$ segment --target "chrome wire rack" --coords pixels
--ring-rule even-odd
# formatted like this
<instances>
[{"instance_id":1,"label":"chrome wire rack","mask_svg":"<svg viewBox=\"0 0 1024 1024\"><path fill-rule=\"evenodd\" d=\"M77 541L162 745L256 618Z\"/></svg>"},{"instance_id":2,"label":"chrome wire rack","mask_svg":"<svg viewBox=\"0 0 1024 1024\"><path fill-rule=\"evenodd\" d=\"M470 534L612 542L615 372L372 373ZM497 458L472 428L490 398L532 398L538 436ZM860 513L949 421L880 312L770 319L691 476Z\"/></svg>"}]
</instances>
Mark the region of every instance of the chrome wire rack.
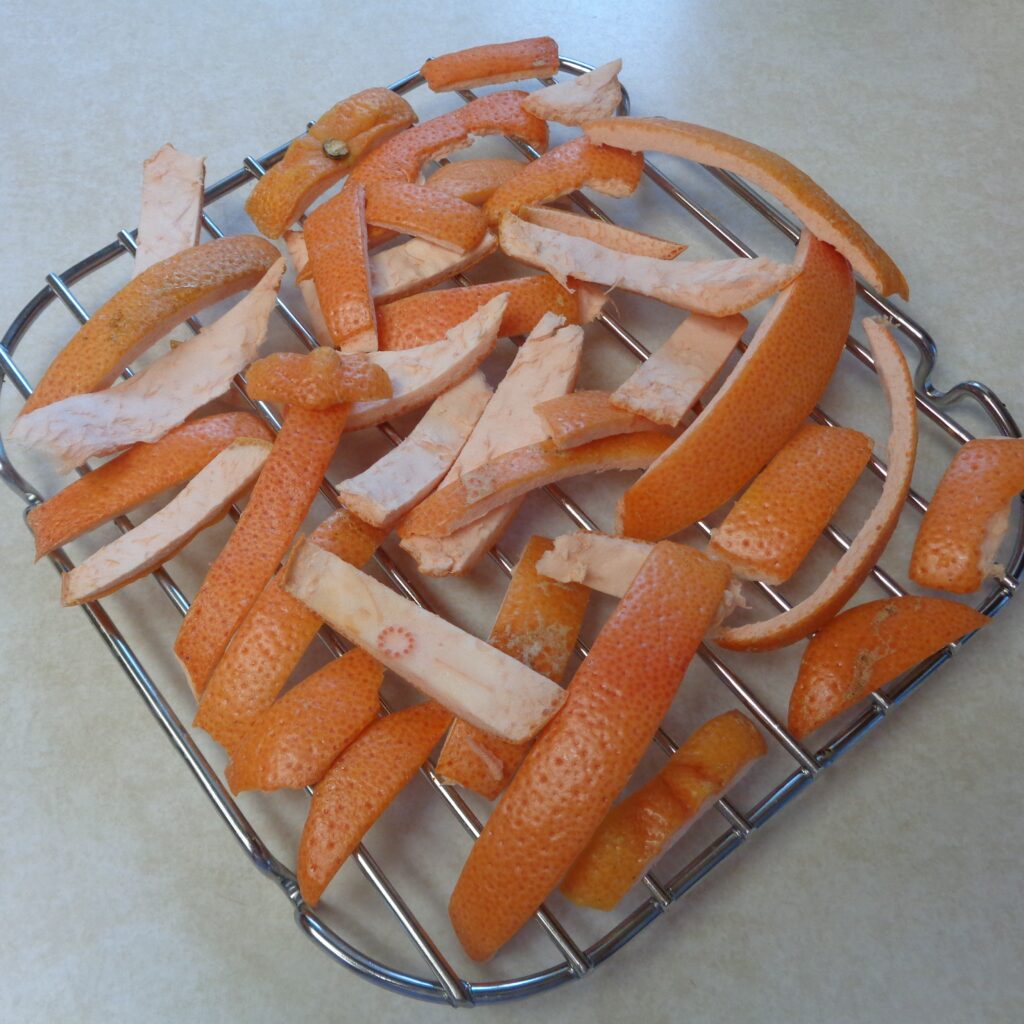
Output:
<instances>
[{"instance_id":1,"label":"chrome wire rack","mask_svg":"<svg viewBox=\"0 0 1024 1024\"><path fill-rule=\"evenodd\" d=\"M363 844L354 857L364 877L389 910L428 969L424 976L382 962L342 936L339 926L303 903L293 872L271 849L242 811L103 604L92 601L84 611L253 864L277 884L291 904L300 930L338 962L381 986L412 997L463 1007L531 995L588 974L674 905L879 723L954 654L959 644L951 645L879 692L816 751L797 742L750 682L705 644L698 656L734 701L756 718L788 765L782 776L742 808L725 798L715 805L725 827L670 878L651 871L643 879L638 903L594 941L584 942L555 910L542 906L536 916L558 959L516 977L474 981L460 976L403 893ZM916 356L915 380L919 413L957 443L965 443L972 435L946 410L969 399L1001 435L1019 437L1021 432L1001 399L986 385L968 380L942 392L931 380L938 349L929 334L898 307L859 282L859 299L888 318ZM41 313L57 299L82 323L89 315L71 288L95 271L135 248L134 232L121 230L114 241L63 272L47 274L45 285L12 322L0 344L0 389L7 378L24 399L33 391L14 355ZM649 161L645 177L715 239L739 256L753 258L756 253L718 218ZM977 607L988 616L998 613L1014 594L1024 565L1024 519L1017 504L1004 575L993 583ZM787 239L796 243L800 228L739 178L711 167L702 169L723 187ZM458 790L441 782L429 762L422 771L437 801L473 839L480 834L482 821ZM207 207L258 178L285 153L287 142L260 157L246 157L241 168L206 189ZM426 608L432 603L383 548L375 562L396 590ZM42 500L40 492L18 471L0 445L0 476L30 508ZM597 320L634 357L645 360L649 351L615 314L605 313ZM597 529L589 514L559 487L546 491L577 529ZM297 313L280 299L276 310L302 344L312 349L317 343ZM153 577L179 614L187 612L189 599L163 568ZM234 381L239 397L276 429L281 425L273 408L246 398L244 377ZM877 565L871 579L887 596L907 593L894 577ZM760 583L756 587L775 609L785 611L791 605L778 589ZM325 628L317 638L332 657L347 649L343 640ZM611 219L588 198L576 192L570 199L586 214L607 221ZM853 359L872 369L870 352L852 336L846 348ZM414 72L390 86L403 95L423 85L422 75ZM826 541L840 552L850 546L846 534L830 525ZM927 500L912 490L906 514L919 516L927 509ZM511 574L514 561L497 547L490 556L505 574ZM677 749L673 738L661 729L654 746L667 755ZM562 59L560 71L576 76L592 68L578 61ZM60 573L74 567L62 549L48 556ZM884 480L886 464L873 457L866 472ZM320 493L336 508L338 502L334 487L325 479ZM216 238L223 233L207 212L203 216L205 231ZM388 424L380 428L389 442L398 443L402 436ZM832 425L835 421L819 408L813 415L818 422ZM539 155L526 145L511 142L528 159ZM123 516L114 523L123 532L133 525ZM470 90L457 94L465 103L476 97ZM707 536L711 526L701 522L698 529ZM581 642L576 653L585 658L587 649ZM619 113L629 112L626 95Z\"/></svg>"}]
</instances>

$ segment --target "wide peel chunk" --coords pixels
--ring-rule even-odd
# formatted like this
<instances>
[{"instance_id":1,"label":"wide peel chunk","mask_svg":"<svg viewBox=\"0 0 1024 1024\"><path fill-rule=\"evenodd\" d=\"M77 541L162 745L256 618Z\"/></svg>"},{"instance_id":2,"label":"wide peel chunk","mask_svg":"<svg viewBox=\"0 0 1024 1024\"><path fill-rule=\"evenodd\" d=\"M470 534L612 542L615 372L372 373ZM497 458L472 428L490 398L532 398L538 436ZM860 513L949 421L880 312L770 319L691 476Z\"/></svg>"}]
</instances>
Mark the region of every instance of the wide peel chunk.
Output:
<instances>
[{"instance_id":1,"label":"wide peel chunk","mask_svg":"<svg viewBox=\"0 0 1024 1024\"><path fill-rule=\"evenodd\" d=\"M44 453L60 471L67 472L93 456L109 453L138 442L154 442L185 420L190 413L228 390L234 377L254 359L266 336L269 317L274 307L285 263L280 258L247 295L215 322L153 362L132 377L105 390L73 395L19 416L8 434L9 441Z\"/></svg>"}]
</instances>

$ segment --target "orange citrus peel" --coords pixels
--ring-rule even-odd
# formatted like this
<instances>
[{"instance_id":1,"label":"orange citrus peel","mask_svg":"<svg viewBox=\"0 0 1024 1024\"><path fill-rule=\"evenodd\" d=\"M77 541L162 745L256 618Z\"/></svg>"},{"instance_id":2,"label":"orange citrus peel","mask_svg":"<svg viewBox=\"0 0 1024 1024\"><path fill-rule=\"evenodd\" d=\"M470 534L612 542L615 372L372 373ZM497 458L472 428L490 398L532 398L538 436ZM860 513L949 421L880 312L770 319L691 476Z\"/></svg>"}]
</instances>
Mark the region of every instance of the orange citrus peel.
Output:
<instances>
[{"instance_id":1,"label":"orange citrus peel","mask_svg":"<svg viewBox=\"0 0 1024 1024\"><path fill-rule=\"evenodd\" d=\"M774 302L730 376L673 446L625 493L620 506L621 534L655 541L690 526L734 495L773 457L813 409L827 385L845 344L853 311L854 281L847 262L833 249L805 231L796 253L797 277Z\"/></svg>"},{"instance_id":2,"label":"orange citrus peel","mask_svg":"<svg viewBox=\"0 0 1024 1024\"><path fill-rule=\"evenodd\" d=\"M673 441L660 432L645 432L604 438L561 452L551 440L515 449L462 474L461 478L443 487L423 502L406 517L398 531L400 536L447 536L493 510L538 488L575 476L612 470L633 470L648 467Z\"/></svg>"},{"instance_id":3,"label":"orange citrus peel","mask_svg":"<svg viewBox=\"0 0 1024 1024\"><path fill-rule=\"evenodd\" d=\"M648 419L623 410L613 405L608 392L592 390L574 392L539 403L533 408L544 423L547 434L559 450L567 450L602 438L629 433L660 430L659 425Z\"/></svg>"},{"instance_id":4,"label":"orange citrus peel","mask_svg":"<svg viewBox=\"0 0 1024 1024\"><path fill-rule=\"evenodd\" d=\"M144 161L141 207L136 238L137 246L134 257L133 277L155 264L199 243L204 195L205 160L177 151L169 142Z\"/></svg>"},{"instance_id":5,"label":"orange citrus peel","mask_svg":"<svg viewBox=\"0 0 1024 1024\"><path fill-rule=\"evenodd\" d=\"M563 316L569 323L583 323L580 296L565 289L548 275L537 275L460 288L454 288L415 295L381 306L378 310L378 326L380 349L387 350L413 348L432 342L469 317L498 294L508 293L508 302L498 332L499 337L511 337L529 334L546 313L551 312Z\"/></svg>"},{"instance_id":6,"label":"orange citrus peel","mask_svg":"<svg viewBox=\"0 0 1024 1024\"><path fill-rule=\"evenodd\" d=\"M391 381L386 371L360 354L343 354L327 348L318 348L306 354L278 352L258 360L249 367L245 387L250 398L319 410L340 404L392 397Z\"/></svg>"},{"instance_id":7,"label":"orange citrus peel","mask_svg":"<svg viewBox=\"0 0 1024 1024\"><path fill-rule=\"evenodd\" d=\"M530 112L549 121L571 126L583 126L588 122L613 115L622 101L622 89L617 77L623 62L617 59L583 74L549 86L532 93L524 102L524 107Z\"/></svg>"},{"instance_id":8,"label":"orange citrus peel","mask_svg":"<svg viewBox=\"0 0 1024 1024\"><path fill-rule=\"evenodd\" d=\"M234 749L225 775L233 793L249 790L271 791L282 788L298 789L318 783L337 758L378 715L380 687L384 669L364 651L354 649L325 666L299 683L257 718Z\"/></svg>"},{"instance_id":9,"label":"orange citrus peel","mask_svg":"<svg viewBox=\"0 0 1024 1024\"><path fill-rule=\"evenodd\" d=\"M368 358L387 372L392 384L391 398L354 403L351 409L347 430L356 430L375 425L430 403L440 395L472 374L495 348L500 324L507 301L507 293L499 293L461 323L450 329L441 341L406 350L370 353Z\"/></svg>"},{"instance_id":10,"label":"orange citrus peel","mask_svg":"<svg viewBox=\"0 0 1024 1024\"><path fill-rule=\"evenodd\" d=\"M632 375L610 395L612 404L670 427L677 426L698 401L724 366L747 326L747 320L739 315L723 318L707 317L694 314L689 316L661 347L636 369Z\"/></svg>"},{"instance_id":11,"label":"orange citrus peel","mask_svg":"<svg viewBox=\"0 0 1024 1024\"><path fill-rule=\"evenodd\" d=\"M562 882L561 892L578 905L611 911L665 848L711 804L720 798L752 762L766 753L765 741L751 721L735 709L706 722L688 738L655 776L613 808L598 828Z\"/></svg>"},{"instance_id":12,"label":"orange citrus peel","mask_svg":"<svg viewBox=\"0 0 1024 1024\"><path fill-rule=\"evenodd\" d=\"M562 705L564 692L549 680L444 619L424 609L331 554L309 543L300 544L285 570L284 589L303 602L349 641L354 642L424 693L470 723L511 741L523 741L534 735Z\"/></svg>"},{"instance_id":13,"label":"orange citrus peel","mask_svg":"<svg viewBox=\"0 0 1024 1024\"><path fill-rule=\"evenodd\" d=\"M588 239L610 249L626 253L670 261L687 249L686 245L600 221L592 217L546 206L523 206L518 211L519 217L529 223L563 233Z\"/></svg>"},{"instance_id":14,"label":"orange citrus peel","mask_svg":"<svg viewBox=\"0 0 1024 1024\"><path fill-rule=\"evenodd\" d=\"M778 585L788 580L804 561L814 544L866 466L872 453L872 438L853 429L804 424L739 498L721 525L712 532L708 552L726 562L737 577Z\"/></svg>"},{"instance_id":15,"label":"orange citrus peel","mask_svg":"<svg viewBox=\"0 0 1024 1024\"><path fill-rule=\"evenodd\" d=\"M520 140L541 151L547 149L548 131L546 122L525 111L523 101L528 94L517 89L492 94L475 100L455 110L416 125L390 139L358 164L350 175L345 189L356 183L366 184L382 181L415 182L427 161L440 159L468 146L479 136L503 135Z\"/></svg>"},{"instance_id":16,"label":"orange citrus peel","mask_svg":"<svg viewBox=\"0 0 1024 1024\"><path fill-rule=\"evenodd\" d=\"M364 352L377 350L376 316L371 292L364 190L361 186L346 187L338 196L320 206L306 219L303 231L308 255L308 271L315 284L319 305L334 346L346 352Z\"/></svg>"},{"instance_id":17,"label":"orange citrus peel","mask_svg":"<svg viewBox=\"0 0 1024 1024\"><path fill-rule=\"evenodd\" d=\"M315 906L327 885L347 858L355 851L365 834L402 789L410 782L450 724L453 715L436 703L428 702L387 716L372 724L341 755L316 786L299 847L297 874L301 895L308 906Z\"/></svg>"},{"instance_id":18,"label":"orange citrus peel","mask_svg":"<svg viewBox=\"0 0 1024 1024\"><path fill-rule=\"evenodd\" d=\"M253 288L280 258L274 246L259 236L245 235L216 239L181 252L150 267L133 279L99 308L57 355L20 411L21 415L68 397L109 387L126 366L174 327L200 311L239 292Z\"/></svg>"},{"instance_id":19,"label":"orange citrus peel","mask_svg":"<svg viewBox=\"0 0 1024 1024\"><path fill-rule=\"evenodd\" d=\"M296 282L308 315L310 332L320 345L333 346L330 332L321 308L315 284L308 270L309 260L305 239L302 230L286 230L283 236L288 253L295 270Z\"/></svg>"},{"instance_id":20,"label":"orange citrus peel","mask_svg":"<svg viewBox=\"0 0 1024 1024\"><path fill-rule=\"evenodd\" d=\"M472 204L478 206L487 201L497 188L514 175L523 166L522 161L511 159L471 159L447 163L432 173L425 181L426 187L438 189Z\"/></svg>"},{"instance_id":21,"label":"orange citrus peel","mask_svg":"<svg viewBox=\"0 0 1024 1024\"><path fill-rule=\"evenodd\" d=\"M729 575L725 566L679 544L658 544L603 629L570 685L563 710L537 740L490 817L464 865L448 906L452 925L471 959L486 961L529 919L579 856L633 772L669 706L722 597Z\"/></svg>"},{"instance_id":22,"label":"orange citrus peel","mask_svg":"<svg viewBox=\"0 0 1024 1024\"><path fill-rule=\"evenodd\" d=\"M140 443L72 483L49 499L29 510L27 521L35 537L38 558L153 498L169 488L188 481L231 443L240 438L272 440L271 433L261 420L247 413L221 413L183 424L152 443Z\"/></svg>"},{"instance_id":23,"label":"orange citrus peel","mask_svg":"<svg viewBox=\"0 0 1024 1024\"><path fill-rule=\"evenodd\" d=\"M471 89L483 86L554 76L559 67L558 44L551 37L536 37L506 43L482 45L452 52L426 61L420 70L429 88L435 92Z\"/></svg>"},{"instance_id":24,"label":"orange citrus peel","mask_svg":"<svg viewBox=\"0 0 1024 1024\"><path fill-rule=\"evenodd\" d=\"M947 599L907 596L873 601L846 610L824 626L808 643L790 700L788 722L790 731L800 740L948 644L988 624L990 619L971 608Z\"/></svg>"},{"instance_id":25,"label":"orange citrus peel","mask_svg":"<svg viewBox=\"0 0 1024 1024\"><path fill-rule=\"evenodd\" d=\"M730 316L757 304L789 285L799 273L798 267L773 261L764 257L705 261L681 260L670 261L617 251L583 237L569 235L533 224L511 213L505 213L499 224L499 245L504 253L519 262L546 271L568 288L570 279L616 288L653 298L672 306L715 317Z\"/></svg>"},{"instance_id":26,"label":"orange citrus peel","mask_svg":"<svg viewBox=\"0 0 1024 1024\"><path fill-rule=\"evenodd\" d=\"M838 613L865 580L893 534L910 487L917 446L916 402L912 377L906 360L888 329L879 320L865 319L864 325L881 385L889 406L891 423L888 445L888 469L879 500L840 559L813 593L786 612L767 620L723 630L715 639L721 646L736 650L766 650L788 645L821 628Z\"/></svg>"},{"instance_id":27,"label":"orange citrus peel","mask_svg":"<svg viewBox=\"0 0 1024 1024\"><path fill-rule=\"evenodd\" d=\"M430 493L450 470L491 397L491 389L478 371L436 399L412 431L395 447L363 472L338 484L337 491L342 502L363 520L377 527L390 527L406 512Z\"/></svg>"},{"instance_id":28,"label":"orange citrus peel","mask_svg":"<svg viewBox=\"0 0 1024 1024\"><path fill-rule=\"evenodd\" d=\"M442 487L457 481L461 476L518 445L543 440L543 426L532 409L535 402L564 393L574 386L582 355L583 331L577 326L562 327L562 318L548 312L541 317L522 345L448 474L442 482ZM411 536L402 540L402 547L413 556L421 573L436 577L467 572L497 540L516 514L521 502L513 501L446 537Z\"/></svg>"},{"instance_id":29,"label":"orange citrus peel","mask_svg":"<svg viewBox=\"0 0 1024 1024\"><path fill-rule=\"evenodd\" d=\"M524 206L542 205L583 187L589 188L613 197L625 197L633 194L639 184L643 168L643 156L612 147L594 144L583 136L553 148L538 159L523 165L518 172L496 190L484 205L484 214L492 225L497 225L505 214L516 213Z\"/></svg>"},{"instance_id":30,"label":"orange citrus peel","mask_svg":"<svg viewBox=\"0 0 1024 1024\"><path fill-rule=\"evenodd\" d=\"M755 144L706 127L663 118L608 118L585 126L586 136L597 142L636 151L659 151L738 174L778 199L798 216L807 230L837 249L866 280L884 296L896 292L904 298L910 297L907 282L893 260L841 206L804 172L780 156Z\"/></svg>"},{"instance_id":31,"label":"orange citrus peel","mask_svg":"<svg viewBox=\"0 0 1024 1024\"><path fill-rule=\"evenodd\" d=\"M324 621L282 588L282 575L279 571L262 591L237 629L227 650L218 663L202 695L195 722L231 753L259 717L275 700ZM366 524L341 507L311 533L308 541L361 568L370 559L384 537L384 532Z\"/></svg>"},{"instance_id":32,"label":"orange citrus peel","mask_svg":"<svg viewBox=\"0 0 1024 1024\"><path fill-rule=\"evenodd\" d=\"M557 583L538 574L537 562L552 546L552 542L544 537L532 536L514 570L489 638L492 645L555 682L561 681L573 650L589 601L589 592L579 585ZM460 785L492 800L500 794L528 751L531 742L511 743L457 719L446 739L437 763L437 772L445 781Z\"/></svg>"},{"instance_id":33,"label":"orange citrus peel","mask_svg":"<svg viewBox=\"0 0 1024 1024\"><path fill-rule=\"evenodd\" d=\"M371 290L376 304L388 303L428 289L461 274L492 254L497 247L497 237L487 230L477 245L463 253L420 238L414 238L404 243L372 254L369 261Z\"/></svg>"},{"instance_id":34,"label":"orange citrus peel","mask_svg":"<svg viewBox=\"0 0 1024 1024\"><path fill-rule=\"evenodd\" d=\"M102 390L68 396L17 418L7 436L11 442L43 453L60 472L67 472L94 456L112 453L135 443L155 441L185 420L190 413L228 391L234 377L252 361L265 339L284 269L284 259L277 261L251 291L212 324L145 367L129 379Z\"/></svg>"},{"instance_id":35,"label":"orange citrus peel","mask_svg":"<svg viewBox=\"0 0 1024 1024\"><path fill-rule=\"evenodd\" d=\"M537 572L560 582L575 582L602 593L621 598L626 592L653 548L652 543L593 532L577 532L556 537L549 551L538 561Z\"/></svg>"},{"instance_id":36,"label":"orange citrus peel","mask_svg":"<svg viewBox=\"0 0 1024 1024\"><path fill-rule=\"evenodd\" d=\"M1015 438L971 439L957 452L942 478L919 528L910 564L910 579L923 586L964 594L980 589L985 577L1000 575L1003 570L995 561L1000 543L1008 528L1011 503L1024 488L1024 440Z\"/></svg>"},{"instance_id":37,"label":"orange citrus peel","mask_svg":"<svg viewBox=\"0 0 1024 1024\"><path fill-rule=\"evenodd\" d=\"M65 606L77 605L107 595L148 574L173 557L200 532L223 517L232 503L253 485L271 450L271 442L246 438L234 441L205 466L169 503L138 525L100 549L61 578L61 603Z\"/></svg>"},{"instance_id":38,"label":"orange citrus peel","mask_svg":"<svg viewBox=\"0 0 1024 1024\"><path fill-rule=\"evenodd\" d=\"M278 238L295 222L316 199L352 170L360 158L391 137L416 122L416 115L407 101L389 89L377 87L361 91L336 104L313 124L306 133L291 144L280 162L271 167L256 184L246 203L246 210L258 229L269 238ZM336 154L332 158L325 150L325 144Z\"/></svg>"},{"instance_id":39,"label":"orange citrus peel","mask_svg":"<svg viewBox=\"0 0 1024 1024\"><path fill-rule=\"evenodd\" d=\"M487 223L480 209L465 201L440 190L405 182L380 182L366 185L366 224L401 234L413 236L459 253L466 253L480 244L487 229Z\"/></svg>"},{"instance_id":40,"label":"orange citrus peel","mask_svg":"<svg viewBox=\"0 0 1024 1024\"><path fill-rule=\"evenodd\" d=\"M244 511L227 542L211 566L179 630L174 649L197 696L201 694L237 627L275 572L307 514L343 432L349 407L339 405L323 411L306 410L296 406L289 409Z\"/></svg>"}]
</instances>

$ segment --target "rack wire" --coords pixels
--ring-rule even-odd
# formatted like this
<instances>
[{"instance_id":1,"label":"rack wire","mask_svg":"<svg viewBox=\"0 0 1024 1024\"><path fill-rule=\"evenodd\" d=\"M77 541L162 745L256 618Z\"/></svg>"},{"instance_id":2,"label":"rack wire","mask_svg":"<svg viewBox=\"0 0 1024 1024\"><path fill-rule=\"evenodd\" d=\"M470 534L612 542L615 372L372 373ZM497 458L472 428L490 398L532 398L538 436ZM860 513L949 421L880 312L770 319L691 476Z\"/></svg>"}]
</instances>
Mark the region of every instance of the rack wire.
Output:
<instances>
[{"instance_id":1,"label":"rack wire","mask_svg":"<svg viewBox=\"0 0 1024 1024\"><path fill-rule=\"evenodd\" d=\"M270 848L245 816L103 604L95 600L82 608L252 863L279 887L291 904L299 928L321 949L356 973L388 989L420 999L462 1007L528 996L590 973L680 900L902 703L967 641L954 643L872 696L866 707L813 752L797 741L743 677L706 644L698 656L738 703L756 719L792 765L785 776L744 811L725 798L715 805L726 827L679 871L666 879L651 871L642 879L646 895L598 939L586 946L553 911L543 906L536 915L559 959L519 977L477 981L461 977L405 898L364 844L355 855L357 864L428 968L427 976L403 970L365 954L302 900L293 872ZM919 413L961 445L972 436L947 410L961 401L972 400L1002 436L1022 436L1011 414L994 390L977 381L964 381L943 392L931 381L938 350L930 335L903 310L858 281L859 297L888 319L916 354L915 381ZM89 317L72 287L118 257L135 251L135 232L121 230L114 241L59 274L47 274L45 285L14 319L0 343L0 389L7 379L24 399L33 389L15 360L15 353L42 312L57 299L82 323ZM646 178L734 254L752 259L756 252L653 163L643 165ZM1014 595L1024 566L1024 521L1018 502L1004 576L994 581L977 607L987 615L996 615ZM799 227L734 174L712 168L703 169L791 242L798 241ZM207 207L256 179L284 155L288 142L257 158L246 157L239 169L205 189ZM456 788L442 783L429 762L422 771L440 803L472 838L478 837L482 822ZM432 610L431 602L383 549L374 558L393 587L415 603ZM42 500L41 494L15 467L0 444L0 477L30 508ZM646 359L649 351L615 314L605 312L597 320L635 358ZM577 529L597 529L589 514L558 487L546 491ZM317 343L299 316L279 298L277 311L302 344L312 349ZM153 577L179 614L187 612L189 600L164 568ZM281 423L271 406L248 399L241 375L235 382L236 393L276 431ZM902 595L907 591L878 565L871 577L886 595ZM344 652L347 643L325 627L317 638L332 656ZM610 222L606 213L585 195L574 193L571 200L586 214ZM780 611L791 605L777 588L759 583L759 591ZM851 336L846 349L854 359L873 369L870 352ZM390 85L403 95L424 84L420 73L412 73ZM71 559L60 548L47 556L60 573L74 568ZM559 70L575 76L592 69L586 63L562 58ZM825 536L840 552L849 546L849 537L830 525ZM514 562L498 547L490 556L504 574L511 574ZM907 503L911 516L927 510L927 499L912 491ZM668 755L678 747L672 737L660 729L654 744ZM339 504L333 485L325 479L320 492L335 507ZM204 211L203 224L208 235L220 237L220 227ZM884 480L886 465L873 456L868 471ZM539 155L527 145L507 140L530 160ZM387 423L380 428L392 444L402 436ZM812 418L828 425L836 422L820 408ZM132 527L124 515L114 523L123 532ZM466 103L477 97L468 90L457 94ZM629 99L625 92L620 113L628 113ZM702 521L697 528L707 536L711 527ZM584 658L588 649L581 643L576 652Z\"/></svg>"}]
</instances>

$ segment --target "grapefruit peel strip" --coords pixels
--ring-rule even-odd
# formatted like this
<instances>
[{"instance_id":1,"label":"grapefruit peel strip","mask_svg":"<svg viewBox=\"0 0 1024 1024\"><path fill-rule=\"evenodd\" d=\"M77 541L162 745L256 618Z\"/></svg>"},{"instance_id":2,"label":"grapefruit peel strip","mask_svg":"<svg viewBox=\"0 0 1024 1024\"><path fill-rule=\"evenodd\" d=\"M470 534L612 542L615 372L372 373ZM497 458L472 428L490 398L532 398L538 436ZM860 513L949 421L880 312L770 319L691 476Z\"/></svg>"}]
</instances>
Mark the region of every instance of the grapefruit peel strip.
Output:
<instances>
[{"instance_id":1,"label":"grapefruit peel strip","mask_svg":"<svg viewBox=\"0 0 1024 1024\"><path fill-rule=\"evenodd\" d=\"M100 549L61 578L61 603L65 606L81 604L111 593L149 573L173 557L200 532L224 516L232 503L253 485L272 448L270 441L240 438L221 452L189 482L183 490L161 509L135 527Z\"/></svg>"},{"instance_id":2,"label":"grapefruit peel strip","mask_svg":"<svg viewBox=\"0 0 1024 1024\"><path fill-rule=\"evenodd\" d=\"M245 297L201 333L176 347L127 380L105 390L73 395L17 417L7 437L17 445L43 452L61 472L67 472L96 455L106 454L139 442L154 442L183 422L190 413L228 391L234 377L254 359L266 336L270 314L274 307L285 264L280 258Z\"/></svg>"},{"instance_id":3,"label":"grapefruit peel strip","mask_svg":"<svg viewBox=\"0 0 1024 1024\"><path fill-rule=\"evenodd\" d=\"M491 391L481 373L477 372L436 399L411 432L394 448L363 472L336 485L338 496L353 513L373 526L389 528L406 512L431 492L449 471L491 397Z\"/></svg>"},{"instance_id":4,"label":"grapefruit peel strip","mask_svg":"<svg viewBox=\"0 0 1024 1024\"><path fill-rule=\"evenodd\" d=\"M848 609L825 625L808 643L790 699L788 721L789 731L800 740L948 644L988 624L990 619L968 606L945 599L907 596L877 600Z\"/></svg>"},{"instance_id":5,"label":"grapefruit peel strip","mask_svg":"<svg viewBox=\"0 0 1024 1024\"><path fill-rule=\"evenodd\" d=\"M733 650L768 650L788 645L819 629L832 619L854 594L874 566L896 528L903 505L909 492L917 447L917 424L914 386L907 362L893 336L880 320L869 318L863 321L881 385L889 406L891 424L888 445L888 469L879 500L842 556L815 591L788 611L764 621L722 630L715 639L720 645Z\"/></svg>"},{"instance_id":6,"label":"grapefruit peel strip","mask_svg":"<svg viewBox=\"0 0 1024 1024\"><path fill-rule=\"evenodd\" d=\"M837 249L868 282L883 295L897 293L905 299L909 298L909 287L903 275L891 258L846 211L811 178L784 158L757 145L716 130L689 123L659 118L624 118L598 120L585 126L586 136L599 142L632 150L663 152L740 175L776 198L798 216L808 230Z\"/></svg>"},{"instance_id":7,"label":"grapefruit peel strip","mask_svg":"<svg viewBox=\"0 0 1024 1024\"><path fill-rule=\"evenodd\" d=\"M799 273L797 266L778 263L764 257L701 261L669 261L618 252L584 238L571 236L532 224L513 214L504 214L499 225L499 243L504 253L519 262L544 270L568 288L570 278L625 290L656 299L669 305L714 317L734 315L757 304L789 285Z\"/></svg>"}]
</instances>

